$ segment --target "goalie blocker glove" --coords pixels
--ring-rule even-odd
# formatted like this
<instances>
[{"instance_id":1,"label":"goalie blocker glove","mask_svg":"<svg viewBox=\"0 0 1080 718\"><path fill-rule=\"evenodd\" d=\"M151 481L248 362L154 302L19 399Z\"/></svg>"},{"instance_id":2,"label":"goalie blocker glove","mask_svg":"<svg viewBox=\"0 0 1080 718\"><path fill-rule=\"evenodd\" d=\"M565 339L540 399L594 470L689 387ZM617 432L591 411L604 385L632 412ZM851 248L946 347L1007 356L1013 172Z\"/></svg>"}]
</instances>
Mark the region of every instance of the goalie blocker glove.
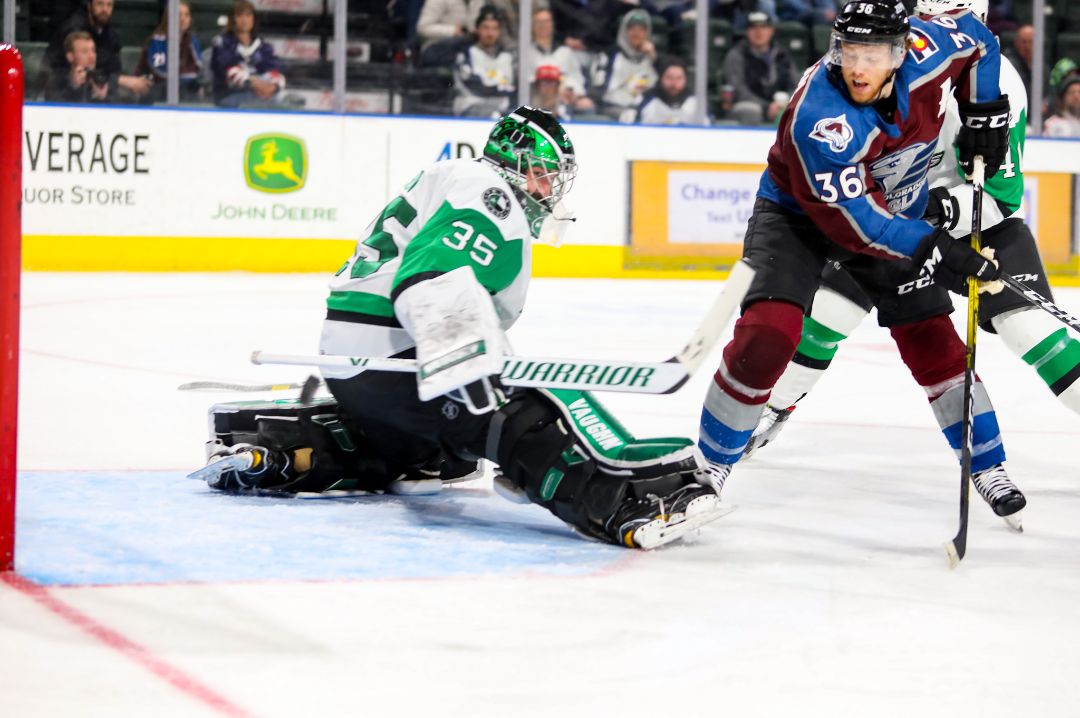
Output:
<instances>
[{"instance_id":1,"label":"goalie blocker glove","mask_svg":"<svg viewBox=\"0 0 1080 718\"><path fill-rule=\"evenodd\" d=\"M1009 150L1008 141L1010 107L1007 95L1001 95L997 100L979 103L959 103L959 112L961 120L961 127L958 133L956 143L959 165L969 177L974 173L974 157L982 156L986 164L986 179L994 176L1003 163Z\"/></svg>"},{"instance_id":2,"label":"goalie blocker glove","mask_svg":"<svg viewBox=\"0 0 1080 718\"><path fill-rule=\"evenodd\" d=\"M920 274L933 277L940 272L962 278L974 278L980 282L990 282L1000 277L1000 270L996 263L976 251L962 240L953 239L944 229L937 229L925 239L915 254L914 260L921 265ZM952 282L945 282L946 287L951 287Z\"/></svg>"}]
</instances>

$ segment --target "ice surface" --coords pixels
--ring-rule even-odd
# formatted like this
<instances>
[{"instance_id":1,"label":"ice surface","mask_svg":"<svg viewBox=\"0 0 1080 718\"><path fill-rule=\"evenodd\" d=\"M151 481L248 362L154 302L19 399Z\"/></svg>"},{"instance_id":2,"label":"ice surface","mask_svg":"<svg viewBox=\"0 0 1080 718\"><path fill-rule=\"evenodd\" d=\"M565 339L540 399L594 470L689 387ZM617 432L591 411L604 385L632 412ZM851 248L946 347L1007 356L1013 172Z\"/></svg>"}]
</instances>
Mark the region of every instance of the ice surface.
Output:
<instances>
[{"instance_id":1,"label":"ice surface","mask_svg":"<svg viewBox=\"0 0 1080 718\"><path fill-rule=\"evenodd\" d=\"M941 545L956 531L959 472L922 394L900 363L887 333L868 321L843 345L835 366L778 439L732 473L724 495L741 509L702 531L698 541L643 555L580 539L540 509L505 502L483 480L445 490L441 496L309 501L223 497L182 476L202 463L208 404L252 395L176 391L177 384L200 379L259 383L303 380L303 368L247 365L251 349L310 354L317 344L326 277L310 275L26 274L23 279L18 572L47 588L41 593L0 583L0 716L107 715L493 715L882 716L1071 716L1080 714L1080 570L1080 487L1076 468L1080 423L995 336L980 334L978 364L1003 424L1011 474L1028 495L1024 535L1012 534L974 494L968 557L950 573ZM664 359L679 349L721 286L715 282L537 280L512 339L516 353ZM610 408L638 435L694 434L715 352L700 375L672 396L603 395ZM1080 290L1061 289L1058 303L1080 310Z\"/></svg>"}]
</instances>

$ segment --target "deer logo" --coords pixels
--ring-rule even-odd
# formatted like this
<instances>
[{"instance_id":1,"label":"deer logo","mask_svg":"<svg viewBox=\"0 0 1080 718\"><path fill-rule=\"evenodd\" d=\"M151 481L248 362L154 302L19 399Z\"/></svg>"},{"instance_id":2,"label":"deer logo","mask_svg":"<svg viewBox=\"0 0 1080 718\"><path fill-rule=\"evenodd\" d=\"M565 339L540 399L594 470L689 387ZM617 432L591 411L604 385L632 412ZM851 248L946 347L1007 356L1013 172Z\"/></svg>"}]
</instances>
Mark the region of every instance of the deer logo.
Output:
<instances>
[{"instance_id":1,"label":"deer logo","mask_svg":"<svg viewBox=\"0 0 1080 718\"><path fill-rule=\"evenodd\" d=\"M301 189L305 185L307 170L307 153L303 140L297 137L279 134L265 134L249 138L245 151L245 177L249 187L258 191L272 193L286 193Z\"/></svg>"}]
</instances>

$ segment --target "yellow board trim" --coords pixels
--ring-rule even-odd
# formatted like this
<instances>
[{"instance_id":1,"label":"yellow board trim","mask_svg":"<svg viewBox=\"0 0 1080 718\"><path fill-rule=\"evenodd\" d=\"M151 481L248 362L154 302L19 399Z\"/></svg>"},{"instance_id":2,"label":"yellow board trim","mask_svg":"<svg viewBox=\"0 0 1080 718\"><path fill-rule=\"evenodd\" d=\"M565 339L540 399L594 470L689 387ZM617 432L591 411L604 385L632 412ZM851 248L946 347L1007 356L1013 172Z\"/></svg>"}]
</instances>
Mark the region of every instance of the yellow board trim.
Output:
<instances>
[{"instance_id":1,"label":"yellow board trim","mask_svg":"<svg viewBox=\"0 0 1080 718\"><path fill-rule=\"evenodd\" d=\"M22 249L22 268L31 271L105 271L174 272L191 271L312 272L331 273L337 271L355 249L355 240L337 239L328 240L243 238L112 237L24 235ZM619 246L566 245L561 247L533 245L533 277L590 278L675 279L712 280L725 278L736 256L710 258L710 265L701 265L701 257L669 257L647 268L625 268L627 248ZM1055 286L1080 286L1080 257L1073 256L1068 262L1046 264Z\"/></svg>"}]
</instances>

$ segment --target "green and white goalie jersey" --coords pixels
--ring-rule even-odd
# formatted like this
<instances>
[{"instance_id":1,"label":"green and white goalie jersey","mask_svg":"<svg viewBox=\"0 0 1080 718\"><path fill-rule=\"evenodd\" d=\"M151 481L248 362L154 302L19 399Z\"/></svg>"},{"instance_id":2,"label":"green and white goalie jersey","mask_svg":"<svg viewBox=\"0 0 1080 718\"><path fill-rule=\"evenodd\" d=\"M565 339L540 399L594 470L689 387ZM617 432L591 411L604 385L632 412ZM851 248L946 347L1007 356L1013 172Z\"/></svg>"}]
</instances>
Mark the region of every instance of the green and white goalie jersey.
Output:
<instances>
[{"instance_id":1,"label":"green and white goalie jersey","mask_svg":"<svg viewBox=\"0 0 1080 718\"><path fill-rule=\"evenodd\" d=\"M410 182L365 229L354 254L332 279L320 345L321 354L384 357L399 356L416 346L395 313L395 301L403 290L461 267L470 267L479 283L491 296L502 330L508 329L522 312L531 270L531 225L512 188L489 162L478 160L445 160L428 167ZM333 379L355 375L359 370L326 370L322 372Z\"/></svg>"}]
</instances>

